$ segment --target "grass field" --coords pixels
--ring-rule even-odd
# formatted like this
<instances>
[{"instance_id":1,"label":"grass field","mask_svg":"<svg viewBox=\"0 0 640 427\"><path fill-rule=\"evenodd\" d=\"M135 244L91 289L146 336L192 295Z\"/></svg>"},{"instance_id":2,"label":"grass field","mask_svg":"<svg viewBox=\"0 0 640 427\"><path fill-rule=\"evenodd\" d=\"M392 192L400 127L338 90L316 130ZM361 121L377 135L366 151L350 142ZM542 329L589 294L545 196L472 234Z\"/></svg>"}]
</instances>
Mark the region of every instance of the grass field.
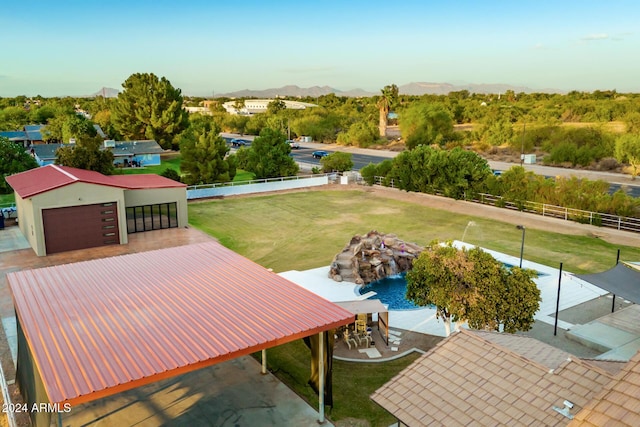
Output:
<instances>
[{"instance_id":1,"label":"grass field","mask_svg":"<svg viewBox=\"0 0 640 427\"><path fill-rule=\"evenodd\" d=\"M220 240L222 244L266 267L278 272L290 270L303 270L328 265L354 235L366 233L371 230L397 234L401 239L425 245L434 239L443 240L460 240L470 220L477 225L467 228L465 242L519 257L522 233L512 225L484 218L455 214L405 202L381 198L364 191L349 191L313 191L254 197L225 199L189 204L190 223ZM640 260L640 248L614 245L593 237L556 234L528 227L526 234L524 258L556 268L563 261L565 271L576 273L592 273L605 270L615 265L616 251L620 247L622 260Z\"/></svg>"},{"instance_id":2,"label":"grass field","mask_svg":"<svg viewBox=\"0 0 640 427\"><path fill-rule=\"evenodd\" d=\"M15 194L13 193L9 193L11 194L0 194L0 206L11 204L15 203Z\"/></svg>"},{"instance_id":3,"label":"grass field","mask_svg":"<svg viewBox=\"0 0 640 427\"><path fill-rule=\"evenodd\" d=\"M348 191L313 191L261 196L223 199L189 204L190 223L217 238L224 245L274 271L303 270L328 265L355 234L363 234L373 229L387 233L395 233L402 239L424 245L434 239L445 240L460 240L469 222L474 221L475 225L467 228L464 241L519 257L522 234L513 225L468 215L453 214L410 203L380 197L365 191ZM387 412L370 401L369 395L416 359L416 354L392 362L378 363L354 363L334 361L333 385L335 406L326 416L334 422L347 418L366 419L372 426L387 426L396 421ZM595 238L559 234L528 228L526 233L525 258L545 265L556 266L563 261L565 270L577 273L602 271L614 266L617 246ZM310 356L302 341L297 341L268 350L268 365L276 376L307 401L316 409L319 401L308 385ZM620 247L623 259L634 260L640 259L640 248Z\"/></svg>"}]
</instances>

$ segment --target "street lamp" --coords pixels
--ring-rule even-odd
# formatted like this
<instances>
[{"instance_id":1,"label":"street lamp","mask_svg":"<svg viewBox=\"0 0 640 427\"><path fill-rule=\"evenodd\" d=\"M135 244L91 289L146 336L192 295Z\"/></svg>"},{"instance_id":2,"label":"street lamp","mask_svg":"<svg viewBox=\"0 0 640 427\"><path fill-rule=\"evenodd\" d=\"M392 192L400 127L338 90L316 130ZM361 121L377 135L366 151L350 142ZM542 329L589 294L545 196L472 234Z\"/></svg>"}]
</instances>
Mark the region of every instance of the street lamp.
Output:
<instances>
[{"instance_id":1,"label":"street lamp","mask_svg":"<svg viewBox=\"0 0 640 427\"><path fill-rule=\"evenodd\" d=\"M516 228L520 230L522 230L522 238L520 256L520 262L519 267L522 268L523 256L524 247L525 237L525 226L523 225L517 225Z\"/></svg>"},{"instance_id":2,"label":"street lamp","mask_svg":"<svg viewBox=\"0 0 640 427\"><path fill-rule=\"evenodd\" d=\"M526 124L526 120L523 114L522 119L523 117L523 130L521 148L521 160L520 165L522 168L524 161L524 154L525 138ZM523 233L524 231L524 226L523 228Z\"/></svg>"}]
</instances>

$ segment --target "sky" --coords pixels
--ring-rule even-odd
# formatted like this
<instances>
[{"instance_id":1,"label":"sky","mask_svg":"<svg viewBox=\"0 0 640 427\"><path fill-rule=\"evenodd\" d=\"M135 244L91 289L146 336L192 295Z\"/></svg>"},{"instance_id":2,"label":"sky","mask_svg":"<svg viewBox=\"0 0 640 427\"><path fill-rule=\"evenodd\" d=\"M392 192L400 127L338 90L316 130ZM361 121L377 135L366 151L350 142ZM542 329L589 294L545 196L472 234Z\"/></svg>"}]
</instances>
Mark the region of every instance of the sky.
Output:
<instances>
[{"instance_id":1,"label":"sky","mask_svg":"<svg viewBox=\"0 0 640 427\"><path fill-rule=\"evenodd\" d=\"M103 87L122 89L122 83L133 73L153 73L166 78L185 95L206 97L246 89L258 90L293 85L302 87L327 86L340 90L362 89L378 93L384 85L417 82L464 84L507 84L539 90L579 91L610 90L640 93L640 0L432 0L412 1L344 0L244 0L240 1L200 0L173 1L69 0L3 0L0 10L0 96L81 96L93 94Z\"/></svg>"}]
</instances>

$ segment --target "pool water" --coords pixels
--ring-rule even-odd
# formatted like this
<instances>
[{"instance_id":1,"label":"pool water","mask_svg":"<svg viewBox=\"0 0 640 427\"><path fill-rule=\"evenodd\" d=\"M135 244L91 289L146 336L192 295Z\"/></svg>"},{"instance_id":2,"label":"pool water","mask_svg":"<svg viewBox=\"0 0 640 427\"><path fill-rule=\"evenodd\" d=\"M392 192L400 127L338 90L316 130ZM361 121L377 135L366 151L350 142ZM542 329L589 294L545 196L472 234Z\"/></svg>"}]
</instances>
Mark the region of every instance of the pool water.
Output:
<instances>
[{"instance_id":1,"label":"pool water","mask_svg":"<svg viewBox=\"0 0 640 427\"><path fill-rule=\"evenodd\" d=\"M420 307L405 299L407 283L406 282L406 273L402 273L397 275L387 277L364 286L359 289L359 293L362 295L372 291L378 294L371 298L379 299L383 304L387 304L389 310L405 310L418 309Z\"/></svg>"},{"instance_id":2,"label":"pool water","mask_svg":"<svg viewBox=\"0 0 640 427\"><path fill-rule=\"evenodd\" d=\"M359 289L360 296L372 291L377 293L373 298L378 299L384 304L387 304L389 310L409 310L422 308L405 299L407 285L406 280L406 273L402 273L397 275L387 277L364 286ZM549 275L545 273L537 272L539 277ZM506 263L502 263L508 268L514 267L513 265Z\"/></svg>"}]
</instances>

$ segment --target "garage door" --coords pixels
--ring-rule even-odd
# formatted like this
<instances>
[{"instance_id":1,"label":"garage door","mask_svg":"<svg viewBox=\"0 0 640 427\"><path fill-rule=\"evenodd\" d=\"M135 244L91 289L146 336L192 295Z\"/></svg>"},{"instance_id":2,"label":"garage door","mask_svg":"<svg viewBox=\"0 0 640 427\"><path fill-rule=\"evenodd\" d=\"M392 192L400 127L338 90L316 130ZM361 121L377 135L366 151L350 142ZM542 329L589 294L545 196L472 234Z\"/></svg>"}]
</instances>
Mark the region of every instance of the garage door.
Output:
<instances>
[{"instance_id":1,"label":"garage door","mask_svg":"<svg viewBox=\"0 0 640 427\"><path fill-rule=\"evenodd\" d=\"M43 210L43 222L45 239L46 253L50 254L67 251L120 243L117 210L117 202L105 203Z\"/></svg>"}]
</instances>

